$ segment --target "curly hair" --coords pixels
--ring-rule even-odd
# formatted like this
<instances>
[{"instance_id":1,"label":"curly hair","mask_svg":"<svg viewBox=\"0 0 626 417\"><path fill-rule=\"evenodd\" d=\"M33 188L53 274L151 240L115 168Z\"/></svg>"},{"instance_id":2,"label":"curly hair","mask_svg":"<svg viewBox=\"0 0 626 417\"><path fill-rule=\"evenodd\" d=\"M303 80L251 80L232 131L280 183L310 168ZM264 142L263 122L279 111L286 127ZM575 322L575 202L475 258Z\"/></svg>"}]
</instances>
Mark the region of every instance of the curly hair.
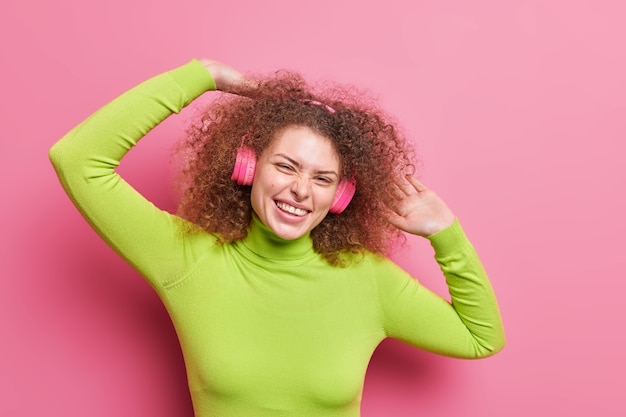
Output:
<instances>
[{"instance_id":1,"label":"curly hair","mask_svg":"<svg viewBox=\"0 0 626 417\"><path fill-rule=\"evenodd\" d=\"M351 87L328 84L315 88L306 82L301 75L292 72L280 71L258 82L259 87L236 95L226 94L219 96L202 111L198 120L192 124L185 139L177 146L177 154L185 159L181 177L183 192L178 210L178 214L200 228L216 235L221 243L230 243L246 236L253 212L250 201L251 187L238 185L231 177L237 150L244 140L259 156L278 133L287 126L304 126L331 140L340 157L342 178L356 179L356 193L346 209L342 214L329 214L311 232L314 250L333 265L345 265L348 253L362 253L368 251L385 256L393 240L401 233L387 222L385 202L392 198L390 186L396 176L413 174L412 151L396 123L383 113L369 94Z\"/></svg>"}]
</instances>

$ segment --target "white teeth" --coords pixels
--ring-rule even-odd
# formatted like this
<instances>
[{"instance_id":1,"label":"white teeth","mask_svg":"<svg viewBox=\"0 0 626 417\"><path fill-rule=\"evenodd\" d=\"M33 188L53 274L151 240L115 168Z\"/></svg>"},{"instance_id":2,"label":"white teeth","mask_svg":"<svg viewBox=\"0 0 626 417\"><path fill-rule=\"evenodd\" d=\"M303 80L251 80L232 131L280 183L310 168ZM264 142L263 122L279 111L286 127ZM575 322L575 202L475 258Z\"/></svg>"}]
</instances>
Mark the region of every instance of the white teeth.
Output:
<instances>
[{"instance_id":1,"label":"white teeth","mask_svg":"<svg viewBox=\"0 0 626 417\"><path fill-rule=\"evenodd\" d=\"M282 202L276 202L277 207L284 211L294 215L301 216L308 214L308 211L303 209L297 208Z\"/></svg>"}]
</instances>

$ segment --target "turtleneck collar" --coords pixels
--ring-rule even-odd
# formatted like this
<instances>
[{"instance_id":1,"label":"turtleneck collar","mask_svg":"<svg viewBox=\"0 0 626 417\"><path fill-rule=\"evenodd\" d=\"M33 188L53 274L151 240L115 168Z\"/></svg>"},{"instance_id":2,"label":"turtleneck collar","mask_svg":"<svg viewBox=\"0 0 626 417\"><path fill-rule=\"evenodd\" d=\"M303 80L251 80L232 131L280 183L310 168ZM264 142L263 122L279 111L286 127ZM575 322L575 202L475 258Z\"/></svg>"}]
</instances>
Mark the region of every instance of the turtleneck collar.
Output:
<instances>
[{"instance_id":1,"label":"turtleneck collar","mask_svg":"<svg viewBox=\"0 0 626 417\"><path fill-rule=\"evenodd\" d=\"M244 248L258 256L269 260L292 263L301 263L318 256L314 251L311 236L308 234L294 240L286 240L279 237L265 225L261 221L257 216L253 214L247 237L241 241Z\"/></svg>"}]
</instances>

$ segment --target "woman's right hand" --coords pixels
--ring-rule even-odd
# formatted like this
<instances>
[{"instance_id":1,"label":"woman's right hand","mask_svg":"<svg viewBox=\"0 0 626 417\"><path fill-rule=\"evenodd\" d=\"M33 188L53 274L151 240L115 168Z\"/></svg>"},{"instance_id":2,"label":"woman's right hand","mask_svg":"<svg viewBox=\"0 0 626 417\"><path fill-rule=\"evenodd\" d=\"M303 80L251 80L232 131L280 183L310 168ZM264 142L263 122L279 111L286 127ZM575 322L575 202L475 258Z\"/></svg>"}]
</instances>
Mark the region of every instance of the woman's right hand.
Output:
<instances>
[{"instance_id":1,"label":"woman's right hand","mask_svg":"<svg viewBox=\"0 0 626 417\"><path fill-rule=\"evenodd\" d=\"M215 82L217 90L234 94L240 94L246 90L255 88L256 84L252 81L244 77L240 72L229 66L218 61L207 59L198 59L206 68L212 76Z\"/></svg>"}]
</instances>

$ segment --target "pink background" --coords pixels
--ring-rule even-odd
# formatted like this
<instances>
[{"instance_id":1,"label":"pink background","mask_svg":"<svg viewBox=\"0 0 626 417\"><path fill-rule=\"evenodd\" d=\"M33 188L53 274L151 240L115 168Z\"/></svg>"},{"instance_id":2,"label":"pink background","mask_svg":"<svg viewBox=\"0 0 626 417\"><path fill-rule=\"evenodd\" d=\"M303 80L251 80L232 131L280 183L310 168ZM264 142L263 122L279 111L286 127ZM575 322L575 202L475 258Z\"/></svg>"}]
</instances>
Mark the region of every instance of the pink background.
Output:
<instances>
[{"instance_id":1,"label":"pink background","mask_svg":"<svg viewBox=\"0 0 626 417\"><path fill-rule=\"evenodd\" d=\"M422 352L393 341L385 341L375 354L367 377L362 416L625 416L624 385L625 322L621 296L626 290L624 164L626 129L626 11L622 1L492 0L288 1L162 1L4 0L0 18L2 117L0 125L1 262L0 321L0 416L192 416L180 349L167 315L152 290L95 236L64 195L47 160L47 149L62 135L103 104L140 81L197 57L214 57L245 71L260 73L284 67L299 70L313 80L325 78L367 87L377 93L386 109L397 116L415 142L424 163L420 177L443 196L455 210L480 253L499 297L509 343L500 355L481 361L453 360ZM124 161L123 174L154 203L170 210L176 202L169 185L168 149L181 134L188 112L161 125ZM393 257L437 292L445 291L427 245L419 239L410 239L415 251L402 250Z\"/></svg>"}]
</instances>

